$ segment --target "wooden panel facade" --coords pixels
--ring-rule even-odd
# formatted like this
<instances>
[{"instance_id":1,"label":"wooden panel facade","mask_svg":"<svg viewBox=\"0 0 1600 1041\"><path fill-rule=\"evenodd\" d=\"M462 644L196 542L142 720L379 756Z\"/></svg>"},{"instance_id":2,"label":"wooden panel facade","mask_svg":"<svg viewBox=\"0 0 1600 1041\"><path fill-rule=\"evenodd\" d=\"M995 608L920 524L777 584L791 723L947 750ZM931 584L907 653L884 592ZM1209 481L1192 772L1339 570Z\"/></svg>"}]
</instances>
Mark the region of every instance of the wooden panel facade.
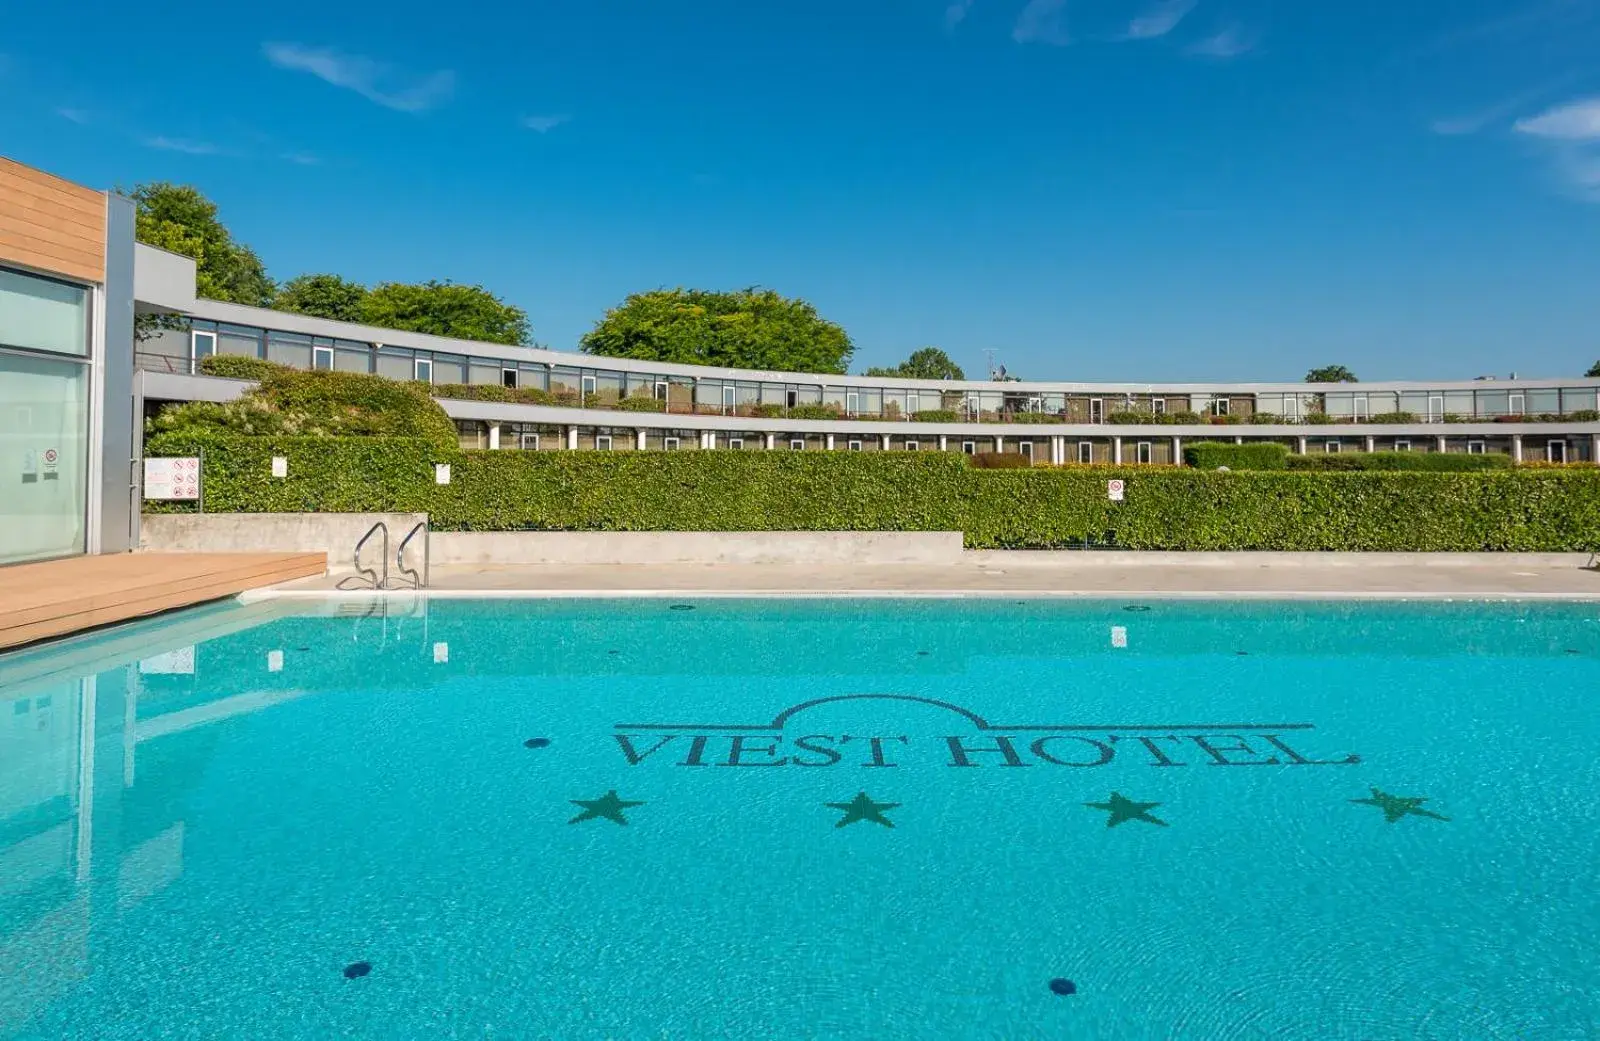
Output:
<instances>
[{"instance_id":1,"label":"wooden panel facade","mask_svg":"<svg viewBox=\"0 0 1600 1041\"><path fill-rule=\"evenodd\" d=\"M83 187L4 158L0 156L0 262L7 262L84 281L103 282L105 276L106 194Z\"/></svg>"}]
</instances>

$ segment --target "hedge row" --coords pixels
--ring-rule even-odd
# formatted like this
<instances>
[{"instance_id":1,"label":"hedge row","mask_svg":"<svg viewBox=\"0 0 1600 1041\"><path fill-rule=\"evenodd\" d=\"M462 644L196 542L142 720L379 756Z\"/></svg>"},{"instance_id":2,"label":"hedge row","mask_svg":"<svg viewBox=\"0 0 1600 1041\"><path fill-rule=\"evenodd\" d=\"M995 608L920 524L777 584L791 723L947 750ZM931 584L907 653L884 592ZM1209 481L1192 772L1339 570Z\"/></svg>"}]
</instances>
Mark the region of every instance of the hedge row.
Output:
<instances>
[{"instance_id":1,"label":"hedge row","mask_svg":"<svg viewBox=\"0 0 1600 1041\"><path fill-rule=\"evenodd\" d=\"M1188 466L1206 470L1215 470L1224 467L1230 470L1282 470L1287 467L1288 451L1285 445L1274 442L1261 442L1242 444L1223 442L1193 442L1183 448L1183 459Z\"/></svg>"},{"instance_id":2,"label":"hedge row","mask_svg":"<svg viewBox=\"0 0 1600 1041\"><path fill-rule=\"evenodd\" d=\"M1288 456L1288 469L1298 471L1346 472L1355 471L1468 472L1512 469L1515 465L1511 456L1504 453L1488 453L1477 455L1457 453L1391 451Z\"/></svg>"},{"instance_id":3,"label":"hedge row","mask_svg":"<svg viewBox=\"0 0 1600 1041\"><path fill-rule=\"evenodd\" d=\"M202 438L168 433L150 441L150 455L205 455L206 510L220 512L427 511L439 530L960 530L971 548L1050 548L1087 542L1162 550L1587 551L1600 547L1600 471L1509 471L1486 473L1303 473L1131 468L978 470L958 456L937 453L535 452L448 452L419 439L353 438ZM1108 502L1105 481L1112 476L1127 480L1126 501ZM271 456L288 456L288 478L270 478ZM452 463L452 484L434 484L435 462Z\"/></svg>"}]
</instances>

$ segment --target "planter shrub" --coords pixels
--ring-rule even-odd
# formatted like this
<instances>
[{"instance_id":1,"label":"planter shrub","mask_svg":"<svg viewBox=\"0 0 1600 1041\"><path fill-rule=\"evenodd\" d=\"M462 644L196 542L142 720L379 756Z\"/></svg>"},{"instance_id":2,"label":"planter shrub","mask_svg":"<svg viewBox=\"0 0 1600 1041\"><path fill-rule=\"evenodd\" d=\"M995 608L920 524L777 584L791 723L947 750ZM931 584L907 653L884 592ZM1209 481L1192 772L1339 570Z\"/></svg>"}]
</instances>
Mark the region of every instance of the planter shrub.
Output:
<instances>
[{"instance_id":1,"label":"planter shrub","mask_svg":"<svg viewBox=\"0 0 1600 1041\"><path fill-rule=\"evenodd\" d=\"M1237 444L1225 442L1195 442L1184 447L1183 454L1186 465L1212 472L1223 466L1236 471L1261 470L1282 470L1287 467L1288 451L1285 445L1274 443Z\"/></svg>"},{"instance_id":2,"label":"planter shrub","mask_svg":"<svg viewBox=\"0 0 1600 1041\"><path fill-rule=\"evenodd\" d=\"M1295 456L1289 456L1288 469L1298 471L1343 472L1367 471L1475 472L1510 469L1514 466L1511 456L1501 453L1474 455L1457 453L1382 451L1370 453L1348 453Z\"/></svg>"}]
</instances>

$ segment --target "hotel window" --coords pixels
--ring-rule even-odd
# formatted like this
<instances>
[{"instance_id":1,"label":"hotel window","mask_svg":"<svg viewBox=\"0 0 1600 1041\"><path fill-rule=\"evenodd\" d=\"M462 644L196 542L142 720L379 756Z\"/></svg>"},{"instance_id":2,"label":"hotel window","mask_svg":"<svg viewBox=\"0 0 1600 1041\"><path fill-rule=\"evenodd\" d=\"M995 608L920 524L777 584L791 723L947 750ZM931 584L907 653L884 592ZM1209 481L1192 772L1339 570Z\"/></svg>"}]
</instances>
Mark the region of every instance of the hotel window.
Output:
<instances>
[{"instance_id":1,"label":"hotel window","mask_svg":"<svg viewBox=\"0 0 1600 1041\"><path fill-rule=\"evenodd\" d=\"M1394 451L1405 452L1410 451L1412 447L1412 443L1408 440L1395 440L1394 447Z\"/></svg>"},{"instance_id":2,"label":"hotel window","mask_svg":"<svg viewBox=\"0 0 1600 1041\"><path fill-rule=\"evenodd\" d=\"M1341 443L1338 441L1327 441L1324 446L1325 454L1338 454L1341 450Z\"/></svg>"},{"instance_id":3,"label":"hotel window","mask_svg":"<svg viewBox=\"0 0 1600 1041\"><path fill-rule=\"evenodd\" d=\"M1033 451L1034 447L1032 442L1023 441L1019 445L1019 453L1031 463L1033 459Z\"/></svg>"},{"instance_id":4,"label":"hotel window","mask_svg":"<svg viewBox=\"0 0 1600 1041\"><path fill-rule=\"evenodd\" d=\"M1468 441L1467 446L1467 453L1470 455L1481 455L1486 453L1486 442L1479 440Z\"/></svg>"},{"instance_id":5,"label":"hotel window","mask_svg":"<svg viewBox=\"0 0 1600 1041\"><path fill-rule=\"evenodd\" d=\"M918 451L920 446L918 441L907 441L905 444L905 450L912 452Z\"/></svg>"},{"instance_id":6,"label":"hotel window","mask_svg":"<svg viewBox=\"0 0 1600 1041\"><path fill-rule=\"evenodd\" d=\"M312 369L333 371L334 365L334 350L332 346L315 345L312 350Z\"/></svg>"},{"instance_id":7,"label":"hotel window","mask_svg":"<svg viewBox=\"0 0 1600 1041\"><path fill-rule=\"evenodd\" d=\"M89 290L82 286L0 268L0 342L7 346L83 357L89 353Z\"/></svg>"},{"instance_id":8,"label":"hotel window","mask_svg":"<svg viewBox=\"0 0 1600 1041\"><path fill-rule=\"evenodd\" d=\"M1157 397L1151 400L1151 409L1153 414L1158 415L1162 415L1166 413L1167 407L1166 399Z\"/></svg>"},{"instance_id":9,"label":"hotel window","mask_svg":"<svg viewBox=\"0 0 1600 1041\"><path fill-rule=\"evenodd\" d=\"M1229 400L1225 397L1221 398L1213 398L1210 410L1213 415L1220 416L1225 416L1229 414Z\"/></svg>"},{"instance_id":10,"label":"hotel window","mask_svg":"<svg viewBox=\"0 0 1600 1041\"><path fill-rule=\"evenodd\" d=\"M595 439L595 446L596 450L608 451L612 449L613 443L612 435L597 435Z\"/></svg>"},{"instance_id":11,"label":"hotel window","mask_svg":"<svg viewBox=\"0 0 1600 1041\"><path fill-rule=\"evenodd\" d=\"M799 451L805 449L807 443L802 439L791 439L789 442L790 449Z\"/></svg>"},{"instance_id":12,"label":"hotel window","mask_svg":"<svg viewBox=\"0 0 1600 1041\"><path fill-rule=\"evenodd\" d=\"M848 441L847 447L849 451L863 451L863 442L858 439Z\"/></svg>"},{"instance_id":13,"label":"hotel window","mask_svg":"<svg viewBox=\"0 0 1600 1041\"><path fill-rule=\"evenodd\" d=\"M1078 443L1078 462L1081 464L1093 462L1093 446L1092 442L1082 441Z\"/></svg>"},{"instance_id":14,"label":"hotel window","mask_svg":"<svg viewBox=\"0 0 1600 1041\"><path fill-rule=\"evenodd\" d=\"M1152 442L1138 442L1136 446L1136 461L1140 464L1150 464L1152 461Z\"/></svg>"},{"instance_id":15,"label":"hotel window","mask_svg":"<svg viewBox=\"0 0 1600 1041\"><path fill-rule=\"evenodd\" d=\"M520 444L522 449L536 451L540 449L540 435L525 433L520 436Z\"/></svg>"},{"instance_id":16,"label":"hotel window","mask_svg":"<svg viewBox=\"0 0 1600 1041\"><path fill-rule=\"evenodd\" d=\"M663 448L670 451L679 449L680 445L680 438L676 437L665 437L663 440Z\"/></svg>"},{"instance_id":17,"label":"hotel window","mask_svg":"<svg viewBox=\"0 0 1600 1041\"><path fill-rule=\"evenodd\" d=\"M976 454L976 445L975 441L968 440L962 442L962 452L968 456Z\"/></svg>"},{"instance_id":18,"label":"hotel window","mask_svg":"<svg viewBox=\"0 0 1600 1041\"><path fill-rule=\"evenodd\" d=\"M414 360L414 380L431 384L432 380L433 363L431 359L419 357Z\"/></svg>"},{"instance_id":19,"label":"hotel window","mask_svg":"<svg viewBox=\"0 0 1600 1041\"><path fill-rule=\"evenodd\" d=\"M196 367L201 359L208 357L215 356L217 352L217 338L215 332L195 330L191 334L191 354L192 368Z\"/></svg>"},{"instance_id":20,"label":"hotel window","mask_svg":"<svg viewBox=\"0 0 1600 1041\"><path fill-rule=\"evenodd\" d=\"M1550 440L1546 446L1546 458L1549 463L1567 463L1567 443L1563 440Z\"/></svg>"},{"instance_id":21,"label":"hotel window","mask_svg":"<svg viewBox=\"0 0 1600 1041\"><path fill-rule=\"evenodd\" d=\"M518 371L513 368L502 368L501 373L502 386L511 389L515 389L518 385Z\"/></svg>"},{"instance_id":22,"label":"hotel window","mask_svg":"<svg viewBox=\"0 0 1600 1041\"><path fill-rule=\"evenodd\" d=\"M734 450L739 450L743 448L744 442L742 438L734 437L730 437L728 440L728 448Z\"/></svg>"}]
</instances>

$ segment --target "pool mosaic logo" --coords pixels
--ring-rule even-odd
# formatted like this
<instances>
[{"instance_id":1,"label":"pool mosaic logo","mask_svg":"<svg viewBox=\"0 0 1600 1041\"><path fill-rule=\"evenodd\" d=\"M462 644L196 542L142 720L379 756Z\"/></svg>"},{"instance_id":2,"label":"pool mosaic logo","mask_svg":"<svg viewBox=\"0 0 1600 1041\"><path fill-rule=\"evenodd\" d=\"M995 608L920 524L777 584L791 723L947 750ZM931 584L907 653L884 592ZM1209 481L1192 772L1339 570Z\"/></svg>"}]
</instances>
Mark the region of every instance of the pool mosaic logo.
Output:
<instances>
[{"instance_id":1,"label":"pool mosaic logo","mask_svg":"<svg viewBox=\"0 0 1600 1041\"><path fill-rule=\"evenodd\" d=\"M1316 725L1306 722L1157 723L1149 724L1051 723L995 724L958 704L906 694L852 694L818 698L785 708L767 723L618 723L613 736L628 766L821 768L839 766L894 768L910 762L937 762L949 768L1030 767L1097 768L1118 765L1176 768L1195 766L1349 766L1362 762L1354 752L1321 757L1314 749ZM862 701L902 702L934 707L951 713L954 733L914 741L904 734L832 734L812 732L796 718L821 705Z\"/></svg>"}]
</instances>

